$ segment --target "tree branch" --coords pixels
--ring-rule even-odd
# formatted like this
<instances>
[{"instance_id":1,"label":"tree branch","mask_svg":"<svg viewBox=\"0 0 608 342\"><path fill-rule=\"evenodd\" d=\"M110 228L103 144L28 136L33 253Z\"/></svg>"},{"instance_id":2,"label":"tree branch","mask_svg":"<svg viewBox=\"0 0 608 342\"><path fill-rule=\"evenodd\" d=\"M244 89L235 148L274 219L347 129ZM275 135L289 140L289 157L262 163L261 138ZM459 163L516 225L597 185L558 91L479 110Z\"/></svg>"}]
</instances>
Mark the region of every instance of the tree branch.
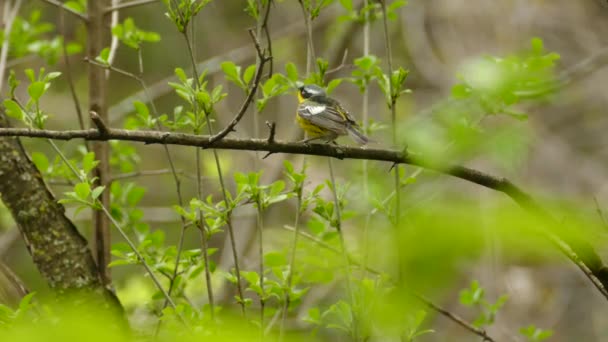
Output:
<instances>
[{"instance_id":1,"label":"tree branch","mask_svg":"<svg viewBox=\"0 0 608 342\"><path fill-rule=\"evenodd\" d=\"M533 215L540 217L555 225L559 225L532 197L507 179L494 176L462 166L432 164L410 155L406 151L340 146L328 144L312 144L275 141L269 143L267 139L241 139L227 138L211 143L209 136L153 131L138 131L108 128L107 133L103 134L96 129L59 131L53 130L37 130L25 128L0 128L0 136L17 136L63 140L82 139L94 141L118 140L140 142L147 144L167 144L205 148L268 152L323 156L341 159L353 159L383 161L398 164L410 164L452 176L504 193ZM590 245L583 241L570 240L570 245L546 229L539 230L567 257L578 266L598 290L608 299L606 288L608 284L608 269Z\"/></svg>"},{"instance_id":2,"label":"tree branch","mask_svg":"<svg viewBox=\"0 0 608 342\"><path fill-rule=\"evenodd\" d=\"M61 2L54 0L42 0L42 1L57 7L70 13L74 15L80 19L86 22L89 20L87 15L83 14L65 6Z\"/></svg>"},{"instance_id":3,"label":"tree branch","mask_svg":"<svg viewBox=\"0 0 608 342\"><path fill-rule=\"evenodd\" d=\"M127 2L106 8L104 12L107 14L115 11L124 9L132 7L145 5L157 2L159 2L159 0L136 0L128 2Z\"/></svg>"}]
</instances>

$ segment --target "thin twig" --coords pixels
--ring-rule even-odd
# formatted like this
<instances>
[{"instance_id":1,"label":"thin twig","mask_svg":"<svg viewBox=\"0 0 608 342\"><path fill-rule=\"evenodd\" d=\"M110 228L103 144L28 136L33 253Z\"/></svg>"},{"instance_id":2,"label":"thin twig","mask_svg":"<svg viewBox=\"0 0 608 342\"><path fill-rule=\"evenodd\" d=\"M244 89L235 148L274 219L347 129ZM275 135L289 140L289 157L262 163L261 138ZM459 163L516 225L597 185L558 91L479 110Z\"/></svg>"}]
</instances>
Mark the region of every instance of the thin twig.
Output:
<instances>
[{"instance_id":1,"label":"thin twig","mask_svg":"<svg viewBox=\"0 0 608 342\"><path fill-rule=\"evenodd\" d=\"M95 126L96 126L99 133L103 135L108 134L109 130L108 128L102 119L96 112L92 111L90 113L90 117Z\"/></svg>"},{"instance_id":2,"label":"thin twig","mask_svg":"<svg viewBox=\"0 0 608 342\"><path fill-rule=\"evenodd\" d=\"M596 211L602 223L605 228L608 227L608 221L607 221L603 211L597 199L597 197L594 197L594 200Z\"/></svg>"},{"instance_id":3,"label":"thin twig","mask_svg":"<svg viewBox=\"0 0 608 342\"><path fill-rule=\"evenodd\" d=\"M272 49L272 41L268 24L269 15L270 13L270 8L273 3L273 0L267 0L267 6L262 25L261 27L265 34L267 46L268 55L270 59L269 62L269 69L268 78L272 77L273 73L273 69L274 65ZM258 34L259 36L259 31Z\"/></svg>"},{"instance_id":4,"label":"thin twig","mask_svg":"<svg viewBox=\"0 0 608 342\"><path fill-rule=\"evenodd\" d=\"M312 20L311 15L305 5L303 0L297 0L300 4L305 20L305 24L307 36L307 56L306 71L307 77L311 71L316 60L316 56L315 52L312 31Z\"/></svg>"},{"instance_id":5,"label":"thin twig","mask_svg":"<svg viewBox=\"0 0 608 342\"><path fill-rule=\"evenodd\" d=\"M346 63L348 56L348 50L344 50L340 64L335 67L332 68L327 70L325 73L325 75L329 75L337 72L349 66L353 67L352 66L347 64Z\"/></svg>"},{"instance_id":6,"label":"thin twig","mask_svg":"<svg viewBox=\"0 0 608 342\"><path fill-rule=\"evenodd\" d=\"M112 34L111 38L108 57L107 60L108 64L112 65L115 59L117 50L119 46L119 41L118 36ZM119 23L120 15L118 11L111 12L111 17L109 25L110 28L114 28ZM111 5L113 6L119 3L121 0L111 0ZM106 70L105 76L108 80L110 75L110 70ZM138 48L137 51L139 56L141 56L141 48ZM140 71L140 74L144 72Z\"/></svg>"},{"instance_id":7,"label":"thin twig","mask_svg":"<svg viewBox=\"0 0 608 342\"><path fill-rule=\"evenodd\" d=\"M267 139L267 141L269 144L273 144L275 140L276 128L276 124L273 120L273 122L266 121L266 125L268 126L269 130L269 135Z\"/></svg>"},{"instance_id":8,"label":"thin twig","mask_svg":"<svg viewBox=\"0 0 608 342\"><path fill-rule=\"evenodd\" d=\"M119 174L113 176L112 181L122 180L127 179L134 178L142 176L153 176L171 174L173 171L170 169L160 169L156 170L150 170L136 171ZM184 172L181 170L176 170L176 173L181 175Z\"/></svg>"},{"instance_id":9,"label":"thin twig","mask_svg":"<svg viewBox=\"0 0 608 342\"><path fill-rule=\"evenodd\" d=\"M86 22L88 22L88 16L82 13L76 11L66 6L60 2L55 0L42 0L42 1L60 8L76 16L82 20Z\"/></svg>"},{"instance_id":10,"label":"thin twig","mask_svg":"<svg viewBox=\"0 0 608 342\"><path fill-rule=\"evenodd\" d=\"M205 276L210 314L212 321L215 317L215 309L213 289L211 278L211 274L208 250L208 238L203 210L199 206L198 212L199 218L197 224L200 233L201 241L201 245L205 270ZM203 182L201 160L201 149L196 148L195 155L196 160L197 186L197 193L200 200L203 200Z\"/></svg>"},{"instance_id":11,"label":"thin twig","mask_svg":"<svg viewBox=\"0 0 608 342\"><path fill-rule=\"evenodd\" d=\"M105 206L101 205L101 209L104 213L110 220L115 227L132 250L146 270L152 280L165 299L167 300L173 309L176 309L176 305L160 283L160 282L154 273L141 254L120 225L112 216ZM176 313L180 319L184 322L180 314L176 310Z\"/></svg>"},{"instance_id":12,"label":"thin twig","mask_svg":"<svg viewBox=\"0 0 608 342\"><path fill-rule=\"evenodd\" d=\"M5 27L3 34L8 39L3 39L2 44L0 50L0 92L2 92L5 71L6 69L6 63L8 59L8 54L10 46L8 37L9 37L12 30L13 24L17 16L19 10L21 6L22 0L16 0L12 8L7 2L5 8L8 13L6 13L6 19L4 23Z\"/></svg>"},{"instance_id":13,"label":"thin twig","mask_svg":"<svg viewBox=\"0 0 608 342\"><path fill-rule=\"evenodd\" d=\"M483 329L479 328L468 322L459 316L433 303L425 297L415 292L411 291L409 293L422 302L435 311L443 315L472 333L478 335L483 339L482 341L494 342L495 340L487 334L487 332Z\"/></svg>"},{"instance_id":14,"label":"thin twig","mask_svg":"<svg viewBox=\"0 0 608 342\"><path fill-rule=\"evenodd\" d=\"M106 14L112 12L128 8L145 5L150 4L157 2L159 2L159 0L136 0L132 1L114 5L104 10Z\"/></svg>"},{"instance_id":15,"label":"thin twig","mask_svg":"<svg viewBox=\"0 0 608 342\"><path fill-rule=\"evenodd\" d=\"M237 282L237 290L239 298L239 302L243 316L246 316L246 311L244 299L238 254L236 245L236 241L230 213L226 217L226 223L228 227L229 237L231 244L235 266L235 274ZM188 49L189 55L193 70L196 87L200 89L200 81L192 45L186 30L185 29L182 33ZM227 191L224 180L221 166L218 154L216 149L213 149L213 153L219 181L224 201L227 207L229 204ZM210 136L214 135L209 116L210 113L205 113L206 124ZM193 103L197 106L197 100ZM214 143L215 144L221 142L221 140Z\"/></svg>"},{"instance_id":16,"label":"thin twig","mask_svg":"<svg viewBox=\"0 0 608 342\"><path fill-rule=\"evenodd\" d=\"M209 58L197 64L198 70L207 70L207 77L222 71L221 67L221 63L226 60L230 60L238 64L243 63L255 56L248 45L242 46ZM132 112L133 105L133 101L137 100L147 102L148 96L142 91L134 93L120 100L110 108L110 113L112 117L111 123L119 121L125 115ZM149 86L149 92L152 98L158 98L174 90L167 84L170 82L175 82L178 78L174 75L162 79ZM298 22L278 30L274 36L277 39L292 39L301 35L306 34L302 32L305 27L303 22ZM318 21L320 25L327 25L331 22L332 16L322 16ZM346 35L339 40L344 41L350 36ZM330 60L336 60L336 58L330 58Z\"/></svg>"},{"instance_id":17,"label":"thin twig","mask_svg":"<svg viewBox=\"0 0 608 342\"><path fill-rule=\"evenodd\" d=\"M481 337L486 341L492 342L496 341L488 335L484 330L476 327L459 316L435 304L422 295L408 288L404 288L409 294L423 303L469 331ZM297 233L297 235L301 235L309 240L322 247L336 254L343 254L340 250L330 245L314 236L304 232L297 232L297 230L288 226L283 226L284 229ZM352 264L362 268L371 274L382 275L382 272L379 271L359 262L353 258L349 256L349 259Z\"/></svg>"},{"instance_id":18,"label":"thin twig","mask_svg":"<svg viewBox=\"0 0 608 342\"><path fill-rule=\"evenodd\" d=\"M299 221L300 221L302 202L303 188L303 180L302 183L295 185L299 188L296 189L297 197L295 219L294 225L295 229L288 273L287 282L287 287L285 291L285 300L279 332L279 342L283 342L285 329L286 320L291 300L290 292L293 285L293 278L295 271L295 264L298 239L298 234L300 227ZM302 0L299 0L303 15L306 32L307 49L306 56L306 77L310 76L314 52L314 45L310 20L310 17ZM302 160L302 166L301 173L306 176L307 160L307 156L304 156ZM272 153L269 151L264 158L268 157ZM272 143L276 142L273 139ZM268 141L269 145L272 142Z\"/></svg>"},{"instance_id":19,"label":"thin twig","mask_svg":"<svg viewBox=\"0 0 608 342\"><path fill-rule=\"evenodd\" d=\"M285 324L291 301L290 293L293 282L293 277L295 266L296 254L299 234L300 232L300 226L299 222L301 214L302 198L302 187L298 186L295 190L297 195L296 210L295 220L294 225L294 235L291 253L287 280L287 284L285 294L285 301L283 309L281 322L279 336L279 341L282 342L284 338L284 334Z\"/></svg>"},{"instance_id":20,"label":"thin twig","mask_svg":"<svg viewBox=\"0 0 608 342\"><path fill-rule=\"evenodd\" d=\"M257 209L257 226L259 243L258 246L259 268L259 284L261 292L259 296L260 302L260 333L261 341L265 340L264 339L264 330L265 296L266 296L265 291L264 283L265 279L264 251L263 244L263 214L262 204L260 200L258 194Z\"/></svg>"},{"instance_id":21,"label":"thin twig","mask_svg":"<svg viewBox=\"0 0 608 342\"><path fill-rule=\"evenodd\" d=\"M110 65L102 64L94 60L87 57L86 58L85 56L84 61L98 67L112 71L123 75L134 79L143 85L145 85L145 83L143 79L139 76L135 74L114 66Z\"/></svg>"},{"instance_id":22,"label":"thin twig","mask_svg":"<svg viewBox=\"0 0 608 342\"><path fill-rule=\"evenodd\" d=\"M94 141L106 141L111 140L134 141L142 142L146 144L167 144L185 146L196 146L202 148L254 151L260 151L331 157L342 159L362 159L382 161L400 164L409 164L456 177L503 193L510 197L522 207L531 213L546 219L549 224L559 225L532 197L507 179L493 176L480 171L457 165L428 163L420 157L415 158L404 151L341 146L337 147L329 144L310 144L276 141L269 145L266 139L241 139L225 138L210 146L209 137L189 134L158 131L134 131L110 128L107 134L101 135L96 129L59 131L53 130L42 130L23 128L0 128L0 136L12 136L46 138L58 140L84 139ZM599 291L608 299L608 293L605 288L608 282L605 276L606 267L601 261L590 246L586 246L586 253L580 253L573 251L571 247L551 232L543 228L543 233L574 263L578 266ZM586 257L581 261L580 256Z\"/></svg>"},{"instance_id":23,"label":"thin twig","mask_svg":"<svg viewBox=\"0 0 608 342\"><path fill-rule=\"evenodd\" d=\"M110 65L104 65L85 57L85 61L93 65L113 71L133 79L140 83L148 103L150 104L154 118L158 118L159 116L154 99L151 95L143 77L139 76L135 74ZM169 286L168 295L171 296L177 276L185 239L185 232L188 226L184 217L180 215L181 227L177 249L176 260ZM181 188L181 181L172 156L167 145L163 143L163 148L170 167L176 189L179 206L183 207L184 203ZM139 55L139 68L141 73L143 70L143 61L141 57L141 51L138 51ZM133 175L125 174L124 178L140 175L146 175L142 172L137 172ZM162 320L159 320L156 329L156 335L160 330ZM159 131L163 128L157 120L156 126ZM166 299L163 304L163 310L169 303ZM214 299L210 296L210 304ZM208 282L207 286L210 287L212 283ZM114 177L113 180L119 179L118 177ZM207 267L204 272L209 272Z\"/></svg>"},{"instance_id":24,"label":"thin twig","mask_svg":"<svg viewBox=\"0 0 608 342\"><path fill-rule=\"evenodd\" d=\"M349 298L350 297L351 304L354 308L356 305L356 299L352 287L352 282L350 272L350 263L344 237L344 233L342 229L342 223L340 201L338 197L336 182L331 158L327 158L330 180L330 184L333 196L336 228L339 238L341 251L344 261L344 267L346 282L346 287ZM352 320L352 333L355 341L358 341L358 324L356 315L353 315Z\"/></svg>"},{"instance_id":25,"label":"thin twig","mask_svg":"<svg viewBox=\"0 0 608 342\"><path fill-rule=\"evenodd\" d=\"M72 75L70 61L68 54L66 41L67 35L65 25L65 7L61 5L60 16L60 30L63 37L62 45L63 57L65 65L65 69L66 77L69 87L72 98L75 108L78 120L80 129L85 129L84 116L81 107L79 99L76 92L75 87L74 81ZM87 150L90 150L90 146L86 145Z\"/></svg>"},{"instance_id":26,"label":"thin twig","mask_svg":"<svg viewBox=\"0 0 608 342\"><path fill-rule=\"evenodd\" d=\"M258 56L258 60L259 60L253 82L249 92L239 111L232 121L222 130L210 138L210 144L220 140L233 131L235 127L240 121L246 112L257 92L263 70L265 63L269 60L262 51L255 33L250 28L249 33L253 40Z\"/></svg>"},{"instance_id":27,"label":"thin twig","mask_svg":"<svg viewBox=\"0 0 608 342\"><path fill-rule=\"evenodd\" d=\"M118 222L114 218L100 200L96 200L96 204L99 204L101 210L119 232L125 241L127 243L143 266L158 289L169 302L172 308L176 309L176 306L162 286L160 282L135 245ZM77 170L53 141L49 139L48 141L54 150L77 178L82 182L88 181L83 177L82 173ZM181 316L178 312L178 316L181 320Z\"/></svg>"},{"instance_id":28,"label":"thin twig","mask_svg":"<svg viewBox=\"0 0 608 342\"><path fill-rule=\"evenodd\" d=\"M388 77L390 100L392 139L393 146L397 146L397 134L396 111L396 96L393 96L393 85L392 78L393 72L392 49L389 35L387 11L386 6L386 0L380 0L382 10L384 34L388 68ZM394 171L394 187L396 191L395 196L394 229L396 233L395 237L396 249L399 254L401 250L400 245L401 241L399 232L400 232L401 197L399 189L400 187L400 169L398 165L395 165ZM401 275L401 262L399 262L397 266L397 273ZM399 260L403 260L401 257Z\"/></svg>"},{"instance_id":29,"label":"thin twig","mask_svg":"<svg viewBox=\"0 0 608 342\"><path fill-rule=\"evenodd\" d=\"M362 129L365 134L369 134L368 130L369 114L369 89L368 91L369 84L366 84L362 95ZM370 53L370 33L369 12L365 11L364 17L363 34L363 54L366 58ZM363 264L367 266L369 249L369 226L370 222L369 215L365 222L363 230ZM366 201L369 201L370 196L369 185L368 164L368 160L363 160L362 163L363 190ZM363 0L363 6L365 9L368 5L369 0ZM366 275L364 269L363 277L364 279Z\"/></svg>"}]
</instances>

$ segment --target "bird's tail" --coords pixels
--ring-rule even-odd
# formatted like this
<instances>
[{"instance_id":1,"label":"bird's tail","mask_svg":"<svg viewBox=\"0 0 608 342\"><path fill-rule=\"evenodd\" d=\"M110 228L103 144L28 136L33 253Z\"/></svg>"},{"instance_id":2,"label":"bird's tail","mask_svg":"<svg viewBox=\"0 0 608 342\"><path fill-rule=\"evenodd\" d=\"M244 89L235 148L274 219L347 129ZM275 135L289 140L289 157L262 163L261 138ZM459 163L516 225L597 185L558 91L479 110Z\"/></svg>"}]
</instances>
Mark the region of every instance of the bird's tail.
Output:
<instances>
[{"instance_id":1,"label":"bird's tail","mask_svg":"<svg viewBox=\"0 0 608 342\"><path fill-rule=\"evenodd\" d=\"M347 129L349 135L354 141L360 145L364 145L368 143L369 141L368 137L367 137L362 133L357 129L359 128L349 125Z\"/></svg>"}]
</instances>

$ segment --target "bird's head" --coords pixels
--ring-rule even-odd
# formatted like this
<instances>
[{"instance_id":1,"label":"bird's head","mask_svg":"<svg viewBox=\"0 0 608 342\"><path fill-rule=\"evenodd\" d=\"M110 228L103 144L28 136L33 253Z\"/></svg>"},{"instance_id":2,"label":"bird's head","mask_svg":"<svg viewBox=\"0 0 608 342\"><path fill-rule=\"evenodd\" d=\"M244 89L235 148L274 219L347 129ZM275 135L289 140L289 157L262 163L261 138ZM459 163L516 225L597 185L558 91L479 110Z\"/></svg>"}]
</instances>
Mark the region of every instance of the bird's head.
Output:
<instances>
[{"instance_id":1,"label":"bird's head","mask_svg":"<svg viewBox=\"0 0 608 342\"><path fill-rule=\"evenodd\" d=\"M316 85L304 85L298 88L298 97L300 101L302 101L309 98L313 96L321 95L325 95L326 93L324 89Z\"/></svg>"}]
</instances>

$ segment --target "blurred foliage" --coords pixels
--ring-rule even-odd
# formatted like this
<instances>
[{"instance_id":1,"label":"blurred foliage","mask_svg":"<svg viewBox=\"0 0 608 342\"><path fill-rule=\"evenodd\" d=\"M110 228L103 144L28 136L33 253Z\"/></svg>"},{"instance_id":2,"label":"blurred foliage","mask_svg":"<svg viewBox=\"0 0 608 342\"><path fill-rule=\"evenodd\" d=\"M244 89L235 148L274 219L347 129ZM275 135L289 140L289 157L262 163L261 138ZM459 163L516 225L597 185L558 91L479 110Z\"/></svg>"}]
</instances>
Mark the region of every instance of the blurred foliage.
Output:
<instances>
[{"instance_id":1,"label":"blurred foliage","mask_svg":"<svg viewBox=\"0 0 608 342\"><path fill-rule=\"evenodd\" d=\"M273 173L261 169L250 171L248 163L218 156L217 164L205 156L202 168L205 195L185 198L182 204L167 200L166 188L159 197L173 209L174 221L183 220L185 233L194 233L215 247L203 248L198 240L183 248L174 241L177 230L148 222L142 203L151 191L134 181L114 181L109 188L96 186L91 172L96 165L95 155L80 146L68 152L55 151L55 155L33 150L31 158L46 179L68 183L62 203L76 209L108 210L116 228L129 239L112 244L112 268L127 274L116 282L117 293L136 332L124 332L114 317L85 302L80 309L28 295L16 309L0 305L0 338L17 341L41 340L50 337L74 340L180 340L247 341L260 338L260 329L270 341L286 330L287 341L318 339L387 340L421 341L443 335L435 326L437 314L415 298L419 290L435 298L458 298L461 305L453 310L466 312L473 326L489 330L498 323L505 310L518 310L508 295L486 290L470 271L484 256L489 234L501 241L506 261L525 267L558 264L557 254L539 232L545 228L561 237L602 244L608 235L577 203L544 203L566 218L561 226L535 218L510 204L492 202L480 204L466 199L462 192L435 188L429 175L401 167L396 190L384 164L372 163L364 180L359 163L347 163L343 178L332 183L318 158L310 157L301 169L288 160L283 163L283 179L265 179ZM466 64L449 94L425 115L409 116L403 105L408 103L410 71L400 66L386 73L386 56L354 56L345 70L334 70L325 55L311 62L315 69L305 75L294 61L282 61L284 65L263 77L255 102L258 113L267 116L280 96L293 94L299 85L313 83L325 87L329 95L347 87L377 95L380 105L399 108L397 149L405 149L415 157L441 164L462 162L483 157L505 168L514 168L525 158L532 135L527 119L526 105L550 102L556 95L558 53L547 51L541 38L533 38L526 50L504 56L484 56ZM174 93L169 110L158 110L152 98L133 100L132 112L123 124L127 130L163 130L198 134L226 113L231 101L250 92L257 65L223 60L219 64L223 80L206 70L190 70L185 66L174 67L175 80L168 83ZM44 128L49 115L43 103L61 72L27 68L23 72L10 74L8 96L3 102L7 115L28 128ZM262 241L262 260L245 260L239 275L234 267L220 268L220 240L234 214L254 207L258 216L279 212L280 222L266 221L267 241ZM63 37L53 37L54 25L42 21L40 11L33 11L27 19L18 16L9 39L11 59L38 54L51 66L61 57ZM166 34L141 29L130 16L111 28L111 32L137 61L138 71L128 70L110 59L110 47L103 50L88 67L101 67L138 81L143 87L144 43L167 44ZM339 2L341 23L348 21L361 25L383 19L380 4L374 0L362 7L352 0L302 0L300 4L311 21ZM218 3L207 0L164 0L165 15L188 45L192 43L188 32L196 17ZM111 167L115 174L138 171L146 159L132 143L112 141ZM542 341L551 337L552 332L515 317L516 332L529 341ZM278 0L242 1L242 9L260 25L266 5L279 12ZM380 144L387 140L388 119L379 115L363 125ZM388 1L386 19L397 19L406 1ZM225 197L219 196L216 181L220 162L226 169ZM67 1L65 6L85 14L86 1ZM112 206L104 209L98 199L103 191L110 191ZM209 288L220 294L213 308L204 294ZM245 285L243 298L235 293L234 285L241 279ZM68 55L83 50L77 43L67 43ZM167 296L158 286L169 290L176 306L167 305ZM404 200L399 203L394 199L397 191L403 192ZM245 307L246 320L238 311L237 302ZM258 262L263 262L263 271L252 271ZM456 294L464 278L469 286ZM264 304L263 317L254 316ZM158 284L148 281L158 275ZM337 200L330 195L335 187Z\"/></svg>"}]
</instances>

